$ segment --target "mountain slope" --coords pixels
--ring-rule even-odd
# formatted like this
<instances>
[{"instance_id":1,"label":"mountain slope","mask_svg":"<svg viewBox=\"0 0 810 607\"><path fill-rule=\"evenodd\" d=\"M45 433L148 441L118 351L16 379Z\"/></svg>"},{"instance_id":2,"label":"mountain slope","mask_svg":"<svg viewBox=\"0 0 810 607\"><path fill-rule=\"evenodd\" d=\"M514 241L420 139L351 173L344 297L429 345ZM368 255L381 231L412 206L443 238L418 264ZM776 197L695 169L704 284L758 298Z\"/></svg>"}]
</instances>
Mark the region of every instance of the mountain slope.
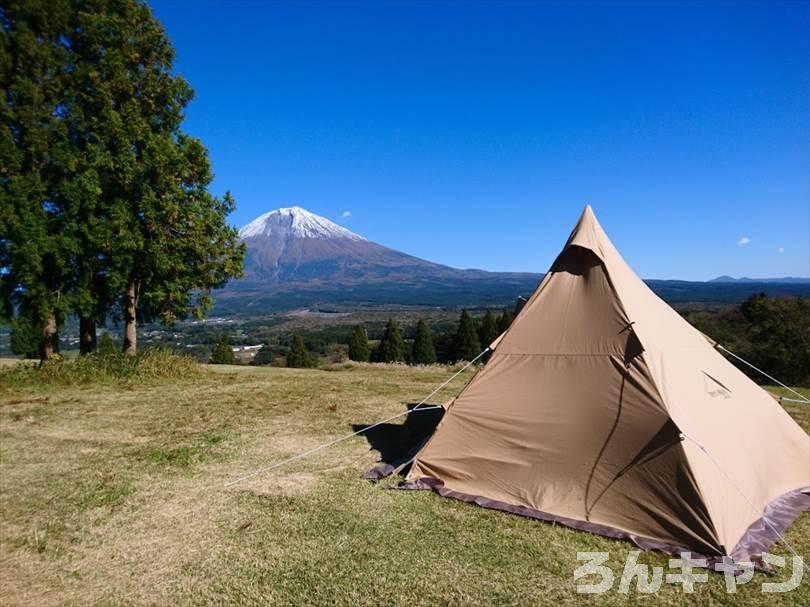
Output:
<instances>
[{"instance_id":1,"label":"mountain slope","mask_svg":"<svg viewBox=\"0 0 810 607\"><path fill-rule=\"evenodd\" d=\"M324 218L296 206L274 210L259 217L240 230L240 237L247 246L245 269L247 282L260 282L266 286L281 284L289 285L299 283L310 285L319 282L332 285L396 281L410 282L440 278L462 277L465 272L423 260L388 248L370 241Z\"/></svg>"},{"instance_id":2,"label":"mountain slope","mask_svg":"<svg viewBox=\"0 0 810 607\"><path fill-rule=\"evenodd\" d=\"M377 244L301 207L275 209L262 215L240 229L240 238L247 246L244 278L230 283L217 297L220 310L247 307L256 309L303 305L318 303L370 303L442 305L453 303L511 303L518 295L532 293L543 275L530 273L493 273L480 270L461 270L430 262Z\"/></svg>"}]
</instances>

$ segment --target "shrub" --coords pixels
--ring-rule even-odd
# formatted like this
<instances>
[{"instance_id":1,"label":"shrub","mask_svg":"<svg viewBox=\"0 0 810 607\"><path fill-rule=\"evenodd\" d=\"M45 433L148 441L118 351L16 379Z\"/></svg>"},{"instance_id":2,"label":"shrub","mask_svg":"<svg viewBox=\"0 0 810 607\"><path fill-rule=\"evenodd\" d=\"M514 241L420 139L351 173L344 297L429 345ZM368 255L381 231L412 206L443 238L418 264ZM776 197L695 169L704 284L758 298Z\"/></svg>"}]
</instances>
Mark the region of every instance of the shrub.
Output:
<instances>
[{"instance_id":1,"label":"shrub","mask_svg":"<svg viewBox=\"0 0 810 607\"><path fill-rule=\"evenodd\" d=\"M100 356L109 356L117 354L119 350L112 337L107 331L101 335L97 349L97 354Z\"/></svg>"},{"instance_id":2,"label":"shrub","mask_svg":"<svg viewBox=\"0 0 810 607\"><path fill-rule=\"evenodd\" d=\"M236 364L236 359L233 350L230 345L228 334L223 334L216 339L213 346L210 362L212 364L223 364L232 365Z\"/></svg>"},{"instance_id":3,"label":"shrub","mask_svg":"<svg viewBox=\"0 0 810 607\"><path fill-rule=\"evenodd\" d=\"M252 365L259 366L269 365L273 363L274 357L274 351L270 344L263 344L261 348L258 350L251 363Z\"/></svg>"}]
</instances>

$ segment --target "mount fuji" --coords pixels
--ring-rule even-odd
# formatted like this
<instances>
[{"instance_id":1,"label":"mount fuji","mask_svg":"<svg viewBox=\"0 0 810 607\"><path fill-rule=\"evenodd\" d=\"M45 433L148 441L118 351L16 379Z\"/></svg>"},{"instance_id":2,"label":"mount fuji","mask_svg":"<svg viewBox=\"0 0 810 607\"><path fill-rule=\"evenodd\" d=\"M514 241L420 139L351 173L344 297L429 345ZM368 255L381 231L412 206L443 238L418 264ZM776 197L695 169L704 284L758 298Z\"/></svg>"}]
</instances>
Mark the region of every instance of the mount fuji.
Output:
<instances>
[{"instance_id":1,"label":"mount fuji","mask_svg":"<svg viewBox=\"0 0 810 607\"><path fill-rule=\"evenodd\" d=\"M322 303L438 305L454 304L512 303L518 295L528 295L535 289L542 275L530 273L507 273L457 269L418 258L373 242L323 217L296 206L272 210L257 217L238 232L247 249L244 278L230 283L216 295L220 311L264 311Z\"/></svg>"}]
</instances>

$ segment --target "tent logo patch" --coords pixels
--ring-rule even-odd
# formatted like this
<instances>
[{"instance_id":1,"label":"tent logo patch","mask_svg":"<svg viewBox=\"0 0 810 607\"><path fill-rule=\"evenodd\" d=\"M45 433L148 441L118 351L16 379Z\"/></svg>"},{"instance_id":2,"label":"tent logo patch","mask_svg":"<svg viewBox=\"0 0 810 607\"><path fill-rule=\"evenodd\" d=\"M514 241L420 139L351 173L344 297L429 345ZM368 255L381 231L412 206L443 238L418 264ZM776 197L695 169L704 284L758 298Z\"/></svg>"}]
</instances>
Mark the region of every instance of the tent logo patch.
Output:
<instances>
[{"instance_id":1,"label":"tent logo patch","mask_svg":"<svg viewBox=\"0 0 810 607\"><path fill-rule=\"evenodd\" d=\"M721 382L704 371L703 372L705 389L708 395L714 398L720 398L727 399L731 398L731 391Z\"/></svg>"}]
</instances>

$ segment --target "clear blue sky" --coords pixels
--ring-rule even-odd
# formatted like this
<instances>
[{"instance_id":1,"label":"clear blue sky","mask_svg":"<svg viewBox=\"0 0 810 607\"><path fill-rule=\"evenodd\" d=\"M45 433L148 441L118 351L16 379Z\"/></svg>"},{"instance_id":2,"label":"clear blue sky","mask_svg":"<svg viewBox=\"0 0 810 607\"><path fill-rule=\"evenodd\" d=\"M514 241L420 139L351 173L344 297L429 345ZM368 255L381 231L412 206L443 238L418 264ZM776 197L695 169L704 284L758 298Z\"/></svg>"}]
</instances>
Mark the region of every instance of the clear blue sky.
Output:
<instances>
[{"instance_id":1,"label":"clear blue sky","mask_svg":"<svg viewBox=\"0 0 810 607\"><path fill-rule=\"evenodd\" d=\"M330 218L375 241L443 264L492 270L546 271L585 204L590 203L614 242L641 277L707 279L722 274L759 276L810 275L810 4L806 3L463 3L344 3L196 2L152 0L151 5L177 48L177 69L197 90L184 127L208 145L215 173L214 193L232 190L239 206L231 221L239 227L266 210L296 204Z\"/></svg>"}]
</instances>

